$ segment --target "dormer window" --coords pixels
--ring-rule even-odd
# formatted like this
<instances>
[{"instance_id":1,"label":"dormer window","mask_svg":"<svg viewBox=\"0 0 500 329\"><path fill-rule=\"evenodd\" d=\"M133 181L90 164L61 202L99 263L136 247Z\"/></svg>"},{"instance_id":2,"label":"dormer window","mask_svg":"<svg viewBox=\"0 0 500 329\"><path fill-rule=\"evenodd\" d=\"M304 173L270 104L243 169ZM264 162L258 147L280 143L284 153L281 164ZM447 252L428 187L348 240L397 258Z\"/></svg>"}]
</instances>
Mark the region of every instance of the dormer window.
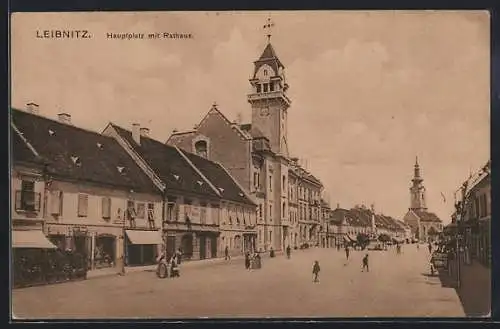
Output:
<instances>
[{"instance_id":1,"label":"dormer window","mask_svg":"<svg viewBox=\"0 0 500 329\"><path fill-rule=\"evenodd\" d=\"M266 70L263 71L265 77L266 76L268 75L268 71Z\"/></svg>"},{"instance_id":2,"label":"dormer window","mask_svg":"<svg viewBox=\"0 0 500 329\"><path fill-rule=\"evenodd\" d=\"M269 84L265 83L266 84L263 84L264 91L263 89L264 92L268 92L268 88Z\"/></svg>"},{"instance_id":3,"label":"dormer window","mask_svg":"<svg viewBox=\"0 0 500 329\"><path fill-rule=\"evenodd\" d=\"M261 84L258 84L256 85L257 93L259 93L261 92Z\"/></svg>"},{"instance_id":4,"label":"dormer window","mask_svg":"<svg viewBox=\"0 0 500 329\"><path fill-rule=\"evenodd\" d=\"M195 143L195 151L197 155L202 157L204 158L208 158L208 145L207 141L203 140L200 140Z\"/></svg>"},{"instance_id":5,"label":"dormer window","mask_svg":"<svg viewBox=\"0 0 500 329\"><path fill-rule=\"evenodd\" d=\"M79 157L77 156L71 156L71 159L74 164L79 167L80 165L81 167L81 161Z\"/></svg>"}]
</instances>

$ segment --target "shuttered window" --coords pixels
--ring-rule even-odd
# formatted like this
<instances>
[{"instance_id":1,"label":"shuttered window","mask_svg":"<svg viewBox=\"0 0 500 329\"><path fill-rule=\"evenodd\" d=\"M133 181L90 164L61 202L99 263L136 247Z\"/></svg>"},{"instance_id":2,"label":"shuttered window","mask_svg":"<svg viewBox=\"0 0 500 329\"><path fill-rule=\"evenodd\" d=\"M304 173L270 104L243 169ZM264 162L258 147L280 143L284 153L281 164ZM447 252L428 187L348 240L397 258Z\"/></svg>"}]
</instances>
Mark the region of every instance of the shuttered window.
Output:
<instances>
[{"instance_id":1,"label":"shuttered window","mask_svg":"<svg viewBox=\"0 0 500 329\"><path fill-rule=\"evenodd\" d=\"M86 194L79 194L78 197L78 216L81 217L87 217L88 211L88 195Z\"/></svg>"},{"instance_id":2,"label":"shuttered window","mask_svg":"<svg viewBox=\"0 0 500 329\"><path fill-rule=\"evenodd\" d=\"M102 205L102 218L105 219L110 219L111 217L111 198L109 197L103 197L101 201Z\"/></svg>"}]
</instances>

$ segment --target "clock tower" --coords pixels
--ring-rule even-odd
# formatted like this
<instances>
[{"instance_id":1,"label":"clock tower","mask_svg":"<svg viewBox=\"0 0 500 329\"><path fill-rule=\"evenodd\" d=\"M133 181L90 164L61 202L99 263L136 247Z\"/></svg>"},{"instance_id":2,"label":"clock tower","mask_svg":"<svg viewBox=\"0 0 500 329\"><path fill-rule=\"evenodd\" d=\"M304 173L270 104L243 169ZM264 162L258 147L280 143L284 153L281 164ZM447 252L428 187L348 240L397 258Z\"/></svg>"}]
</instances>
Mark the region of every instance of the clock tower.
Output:
<instances>
[{"instance_id":1,"label":"clock tower","mask_svg":"<svg viewBox=\"0 0 500 329\"><path fill-rule=\"evenodd\" d=\"M288 109L291 103L286 94L288 87L285 79L284 66L277 56L273 47L270 42L270 33L267 34L268 42L262 54L258 60L254 62L254 70L252 78L249 80L252 88L251 92L248 96L248 101L252 107L252 127L259 130L269 139L272 151L277 154L288 158L287 121Z\"/></svg>"}]
</instances>

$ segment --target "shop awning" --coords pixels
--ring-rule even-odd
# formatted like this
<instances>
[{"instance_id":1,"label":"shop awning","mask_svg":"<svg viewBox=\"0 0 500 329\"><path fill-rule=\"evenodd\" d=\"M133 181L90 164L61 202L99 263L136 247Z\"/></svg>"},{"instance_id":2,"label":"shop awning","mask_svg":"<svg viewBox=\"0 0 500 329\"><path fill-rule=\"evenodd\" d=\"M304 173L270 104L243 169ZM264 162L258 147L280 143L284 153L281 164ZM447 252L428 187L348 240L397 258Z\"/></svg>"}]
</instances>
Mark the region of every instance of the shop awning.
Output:
<instances>
[{"instance_id":1,"label":"shop awning","mask_svg":"<svg viewBox=\"0 0 500 329\"><path fill-rule=\"evenodd\" d=\"M12 230L12 248L26 248L49 249L55 249L57 248L54 244L50 242L41 230Z\"/></svg>"},{"instance_id":2,"label":"shop awning","mask_svg":"<svg viewBox=\"0 0 500 329\"><path fill-rule=\"evenodd\" d=\"M162 239L159 232L157 231L130 230L126 230L126 233L129 239L132 244L147 245L158 245L163 243Z\"/></svg>"}]
</instances>

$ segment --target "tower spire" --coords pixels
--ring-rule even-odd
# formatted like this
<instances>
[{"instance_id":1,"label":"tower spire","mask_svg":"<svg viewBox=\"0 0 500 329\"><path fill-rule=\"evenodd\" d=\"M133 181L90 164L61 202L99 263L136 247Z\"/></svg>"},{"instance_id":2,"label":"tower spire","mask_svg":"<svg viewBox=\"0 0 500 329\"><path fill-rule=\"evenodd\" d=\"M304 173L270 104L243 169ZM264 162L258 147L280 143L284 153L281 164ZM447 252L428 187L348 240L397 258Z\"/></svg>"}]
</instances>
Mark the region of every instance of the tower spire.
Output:
<instances>
[{"instance_id":1,"label":"tower spire","mask_svg":"<svg viewBox=\"0 0 500 329\"><path fill-rule=\"evenodd\" d=\"M266 32L266 35L268 43L270 43L270 39L272 35L272 28L274 25L273 21L272 23L270 16L269 18L268 16L266 24L263 27Z\"/></svg>"}]
</instances>

